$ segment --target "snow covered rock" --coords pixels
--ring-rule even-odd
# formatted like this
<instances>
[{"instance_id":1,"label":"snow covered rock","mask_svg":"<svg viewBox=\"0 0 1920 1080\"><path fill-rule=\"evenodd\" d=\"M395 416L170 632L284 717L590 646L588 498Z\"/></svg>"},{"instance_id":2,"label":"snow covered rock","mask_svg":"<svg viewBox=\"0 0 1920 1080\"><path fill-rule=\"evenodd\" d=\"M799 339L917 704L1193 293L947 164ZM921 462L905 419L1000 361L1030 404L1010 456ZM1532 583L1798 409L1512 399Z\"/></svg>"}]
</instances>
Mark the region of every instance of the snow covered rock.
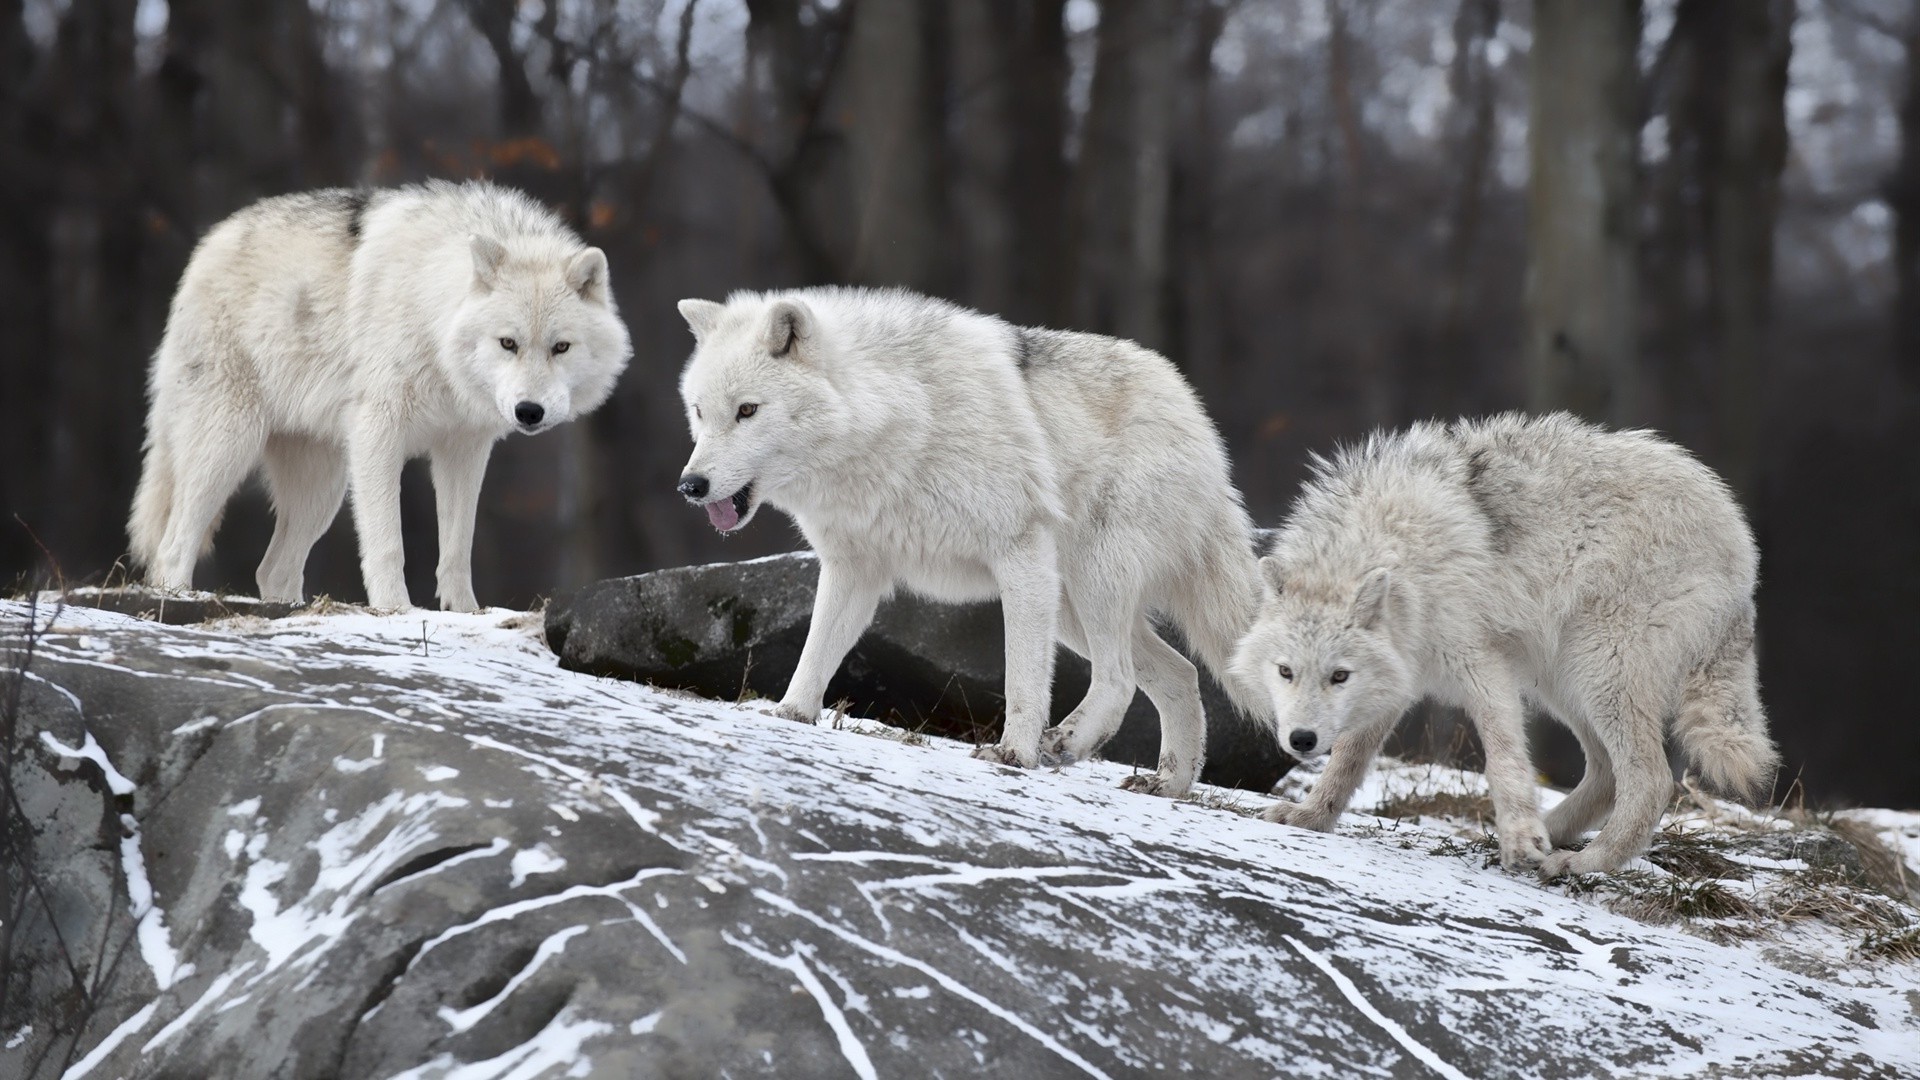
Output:
<instances>
[{"instance_id":1,"label":"snow covered rock","mask_svg":"<svg viewBox=\"0 0 1920 1080\"><path fill-rule=\"evenodd\" d=\"M815 592L817 561L808 553L748 561L678 568L598 582L548 609L547 635L564 668L626 678L730 701L751 695L777 700L783 694L805 641ZM906 729L986 741L997 738L1002 715L1004 649L1001 611L997 602L950 606L903 594L888 600L827 689L828 704L844 700L851 715L876 718ZM1268 733L1236 715L1224 692L1202 667L1202 695L1209 722L1204 782L1256 791L1268 791L1291 764ZM1158 762L1159 721L1144 693L1137 693L1120 730L1101 752L1109 760L1152 769ZM1062 647L1058 652L1053 707L1055 722L1065 717L1089 688L1090 668L1085 659Z\"/></svg>"},{"instance_id":2,"label":"snow covered rock","mask_svg":"<svg viewBox=\"0 0 1920 1080\"><path fill-rule=\"evenodd\" d=\"M1813 963L1782 938L1721 942L1616 915L1593 897L1436 852L1447 832L1355 814L1334 836L1287 830L1219 807L1259 808L1263 797L1211 788L1182 803L1117 790L1120 765L1023 772L970 760L965 746L873 726L806 728L738 707L563 670L528 616L342 613L176 627L72 607L50 620L22 686L11 777L34 815L33 853L55 920L29 896L13 934L15 955L52 956L50 926L58 924L97 1003L89 1012L38 959L0 1012L0 1077L151 1077L1108 1076L1911 1076L1920 1070L1920 973L1911 962ZM2 604L5 646L21 645L25 606Z\"/></svg>"}]
</instances>

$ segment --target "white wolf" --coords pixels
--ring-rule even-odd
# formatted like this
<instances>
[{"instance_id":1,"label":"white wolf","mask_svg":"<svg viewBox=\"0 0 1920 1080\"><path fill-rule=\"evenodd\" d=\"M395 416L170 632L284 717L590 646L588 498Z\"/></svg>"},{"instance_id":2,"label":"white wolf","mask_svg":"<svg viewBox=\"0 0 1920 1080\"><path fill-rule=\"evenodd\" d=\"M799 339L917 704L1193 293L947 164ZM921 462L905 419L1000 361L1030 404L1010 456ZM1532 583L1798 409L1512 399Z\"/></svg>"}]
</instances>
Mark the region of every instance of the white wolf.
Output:
<instances>
[{"instance_id":1,"label":"white wolf","mask_svg":"<svg viewBox=\"0 0 1920 1080\"><path fill-rule=\"evenodd\" d=\"M1281 803L1267 817L1311 829L1330 829L1396 721L1417 700L1428 695L1464 707L1481 734L1503 863L1539 866L1543 877L1615 870L1646 847L1673 790L1664 744L1669 720L1682 750L1715 786L1745 795L1769 779L1777 761L1758 696L1754 652L1755 545L1735 501L1718 477L1681 449L1642 431L1607 432L1563 414L1534 418L1510 414L1478 422L1424 423L1321 460L1262 566L1268 592L1259 620L1236 651L1231 670L1272 697L1276 731L1298 756L1332 755L1319 782L1302 804ZM1585 777L1542 823L1522 725L1524 701L1535 702L1575 732L1587 757ZM1583 851L1563 849L1603 817L1606 824Z\"/></svg>"},{"instance_id":2,"label":"white wolf","mask_svg":"<svg viewBox=\"0 0 1920 1080\"><path fill-rule=\"evenodd\" d=\"M183 276L150 375L146 456L129 526L133 556L156 586L186 589L232 492L262 464L277 523L256 580L263 599L300 601L307 554L332 521L350 486L369 604L382 609L407 608L399 506L401 467L410 456L429 455L438 513L438 598L448 609L475 610L470 549L479 489L493 442L514 430L537 433L600 406L629 359L629 336L614 306L604 254L584 244L551 212L519 192L482 183L438 183L388 190L325 190L262 200L224 220L199 243Z\"/></svg>"},{"instance_id":3,"label":"white wolf","mask_svg":"<svg viewBox=\"0 0 1920 1080\"><path fill-rule=\"evenodd\" d=\"M949 603L1000 597L1004 608L1007 713L1003 739L976 756L1029 767L1041 760L1056 637L1092 661L1088 695L1046 741L1049 754L1088 756L1115 731L1138 684L1161 715L1163 737L1158 773L1130 779L1137 789L1175 795L1188 791L1203 760L1205 729L1195 666L1156 634L1148 612L1165 614L1216 672L1258 609L1258 579L1248 518L1231 480L1223 444L1193 392L1166 358L1132 343L1089 334L1018 328L990 316L903 291L820 288L769 293L735 292L725 304L687 299L679 305L698 342L680 384L695 445L678 488L723 533L739 529L766 503L789 513L820 557L821 571L810 632L778 713L793 719L817 719L828 681L887 595L899 586Z\"/></svg>"}]
</instances>

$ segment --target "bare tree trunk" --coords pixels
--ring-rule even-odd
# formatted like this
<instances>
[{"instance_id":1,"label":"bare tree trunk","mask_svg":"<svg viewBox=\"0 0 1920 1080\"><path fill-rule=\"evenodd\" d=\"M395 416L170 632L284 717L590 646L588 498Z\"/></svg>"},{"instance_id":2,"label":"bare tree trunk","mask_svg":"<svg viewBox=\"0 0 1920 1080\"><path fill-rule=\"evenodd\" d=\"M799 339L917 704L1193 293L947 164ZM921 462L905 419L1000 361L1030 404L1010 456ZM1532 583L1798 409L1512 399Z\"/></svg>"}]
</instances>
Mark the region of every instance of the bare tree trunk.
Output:
<instances>
[{"instance_id":1,"label":"bare tree trunk","mask_svg":"<svg viewBox=\"0 0 1920 1080\"><path fill-rule=\"evenodd\" d=\"M74 148L57 167L61 178L56 205L43 208L51 220L49 261L52 356L58 356L48 405L56 410L50 492L86 492L89 497L53 503L53 528L41 536L61 556L87 567L106 566L123 548L121 524L139 468L141 429L124 418L142 416L144 352L152 343L139 341L136 320L101 318L139 294L144 235L135 168L134 0L100 0L70 7L59 28L48 91L60 146Z\"/></svg>"},{"instance_id":2,"label":"bare tree trunk","mask_svg":"<svg viewBox=\"0 0 1920 1080\"><path fill-rule=\"evenodd\" d=\"M1171 141L1175 35L1171 0L1107 0L1101 7L1096 60L1082 151L1076 174L1077 322L1084 327L1118 334L1158 348L1165 345L1166 222L1171 179Z\"/></svg>"},{"instance_id":3,"label":"bare tree trunk","mask_svg":"<svg viewBox=\"0 0 1920 1080\"><path fill-rule=\"evenodd\" d=\"M46 210L50 198L48 145L34 133L44 128L43 111L30 92L36 53L26 28L21 0L0 1L0 143L9 149L0 156L0 325L8 328L9 347L17 359L0 365L0 397L9 402L43 403L42 407L16 409L0 433L0 483L0 567L29 567L40 560L32 537L10 517L16 514L32 528L46 508L45 468L25 466L47 451L53 411L52 376L55 366L40 359L54 355L49 346L47 271L50 257Z\"/></svg>"},{"instance_id":4,"label":"bare tree trunk","mask_svg":"<svg viewBox=\"0 0 1920 1080\"><path fill-rule=\"evenodd\" d=\"M1456 414L1467 401L1475 397L1468 384L1474 379L1467 314L1472 283L1478 281L1474 263L1481 236L1487 187L1492 171L1497 128L1495 72L1489 58L1489 45L1497 35L1501 17L1500 0L1461 0L1453 25L1454 55L1448 78L1455 109L1453 138L1463 167L1450 210L1442 274L1436 299L1436 346L1430 361L1438 368L1415 385L1421 399L1437 415Z\"/></svg>"},{"instance_id":5,"label":"bare tree trunk","mask_svg":"<svg viewBox=\"0 0 1920 1080\"><path fill-rule=\"evenodd\" d=\"M1898 283L1892 314L1895 365L1913 385L1920 386L1920 17L1913 17L1903 37L1905 57L1905 85L1899 113L1901 147L1898 162L1886 185L1886 197L1895 219L1893 256Z\"/></svg>"},{"instance_id":6,"label":"bare tree trunk","mask_svg":"<svg viewBox=\"0 0 1920 1080\"><path fill-rule=\"evenodd\" d=\"M944 5L930 2L901 3L860 3L853 14L848 59L848 99L853 117L845 132L851 155L853 191L857 225L849 274L854 280L875 284L901 285L936 293L949 291L952 249L945 189Z\"/></svg>"},{"instance_id":7,"label":"bare tree trunk","mask_svg":"<svg viewBox=\"0 0 1920 1080\"><path fill-rule=\"evenodd\" d=\"M1639 0L1535 0L1530 79L1531 93L1527 295L1529 403L1536 411L1567 409L1592 419L1631 422L1638 412L1636 234Z\"/></svg>"},{"instance_id":8,"label":"bare tree trunk","mask_svg":"<svg viewBox=\"0 0 1920 1080\"><path fill-rule=\"evenodd\" d=\"M1167 235L1169 273L1166 277L1167 351L1193 375L1204 361L1216 364L1221 353L1221 285L1215 241L1218 167L1222 141L1218 132L1213 101L1214 53L1231 14L1232 0L1185 0L1181 14L1182 39L1177 78L1177 123L1174 130Z\"/></svg>"},{"instance_id":9,"label":"bare tree trunk","mask_svg":"<svg viewBox=\"0 0 1920 1080\"><path fill-rule=\"evenodd\" d=\"M533 133L539 128L542 113L540 101L526 72L524 58L514 46L512 33L516 12L520 6L517 0L462 0L462 5L476 30L489 46L498 66L499 120L502 134L509 137Z\"/></svg>"},{"instance_id":10,"label":"bare tree trunk","mask_svg":"<svg viewBox=\"0 0 1920 1080\"><path fill-rule=\"evenodd\" d=\"M1716 46L1704 52L1703 85L1718 90L1720 108L1701 118L1703 191L1712 327L1717 356L1716 400L1717 465L1736 490L1751 499L1757 478L1773 279L1773 235L1787 145L1785 106L1794 0L1705 4L1716 29L1705 38Z\"/></svg>"},{"instance_id":11,"label":"bare tree trunk","mask_svg":"<svg viewBox=\"0 0 1920 1080\"><path fill-rule=\"evenodd\" d=\"M1324 0L1328 27L1327 92L1334 116L1339 165L1328 171L1335 241L1329 254L1333 320L1348 361L1346 367L1363 403L1362 417L1369 426L1386 426L1397 422L1401 396L1406 392L1407 372L1389 370L1388 353L1380 325L1366 305L1374 287L1370 279L1375 270L1364 261L1364 220L1369 189L1369 173L1363 128L1354 91L1356 42L1348 23L1347 0Z\"/></svg>"}]
</instances>

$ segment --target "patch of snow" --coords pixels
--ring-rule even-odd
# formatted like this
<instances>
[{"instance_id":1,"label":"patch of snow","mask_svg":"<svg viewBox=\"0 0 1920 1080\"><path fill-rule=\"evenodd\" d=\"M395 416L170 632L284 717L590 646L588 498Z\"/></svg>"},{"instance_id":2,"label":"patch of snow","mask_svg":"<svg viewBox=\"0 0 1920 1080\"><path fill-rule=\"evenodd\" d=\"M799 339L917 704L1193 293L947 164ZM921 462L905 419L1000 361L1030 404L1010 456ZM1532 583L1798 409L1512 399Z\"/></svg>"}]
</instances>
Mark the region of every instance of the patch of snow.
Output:
<instances>
[{"instance_id":1,"label":"patch of snow","mask_svg":"<svg viewBox=\"0 0 1920 1080\"><path fill-rule=\"evenodd\" d=\"M851 1029L841 1008L835 1004L826 988L812 971L801 955L801 944L797 942L786 957L779 957L723 931L723 940L763 963L792 972L809 994L815 998L827 1023L836 1035L842 1054L860 1080L877 1080L877 1073L865 1049Z\"/></svg>"},{"instance_id":2,"label":"patch of snow","mask_svg":"<svg viewBox=\"0 0 1920 1080\"><path fill-rule=\"evenodd\" d=\"M142 1054L150 1053L171 1039L193 1022L203 1010L223 996L234 982L251 970L254 965L251 960L236 968L222 973L213 980L197 1000L151 1038L142 1048Z\"/></svg>"},{"instance_id":3,"label":"patch of snow","mask_svg":"<svg viewBox=\"0 0 1920 1080\"><path fill-rule=\"evenodd\" d=\"M1284 938L1292 947L1328 977L1347 1000L1417 1059L1446 1080L1468 1080L1467 1076L1441 1058L1429 1048L1408 1034L1400 1024L1383 1014L1365 996L1351 979L1333 965L1327 958L1289 935Z\"/></svg>"},{"instance_id":4,"label":"patch of snow","mask_svg":"<svg viewBox=\"0 0 1920 1080\"><path fill-rule=\"evenodd\" d=\"M60 764L63 769L74 769L80 760L92 760L102 771L112 794L116 796L129 796L136 790L136 785L122 774L112 765L105 752L89 731L85 732L83 744L77 748L68 746L55 737L52 732L42 730L39 735L43 743L61 758Z\"/></svg>"},{"instance_id":5,"label":"patch of snow","mask_svg":"<svg viewBox=\"0 0 1920 1080\"><path fill-rule=\"evenodd\" d=\"M163 999L158 997L126 1019L97 1044L90 1052L72 1065L62 1075L60 1080L78 1080L88 1074L102 1061L114 1052L124 1040L141 1030L151 1019Z\"/></svg>"},{"instance_id":6,"label":"patch of snow","mask_svg":"<svg viewBox=\"0 0 1920 1080\"><path fill-rule=\"evenodd\" d=\"M635 1035L641 1035L648 1034L654 1031L663 1015L663 1011L656 1011L630 1022L629 1033Z\"/></svg>"},{"instance_id":7,"label":"patch of snow","mask_svg":"<svg viewBox=\"0 0 1920 1080\"><path fill-rule=\"evenodd\" d=\"M542 843L532 848L517 851L510 863L511 887L519 888L529 876L557 872L565 868L566 860L553 852L546 844Z\"/></svg>"},{"instance_id":8,"label":"patch of snow","mask_svg":"<svg viewBox=\"0 0 1920 1080\"><path fill-rule=\"evenodd\" d=\"M464 1009L456 1010L442 1006L438 1012L440 1019L447 1023L453 1034L458 1034L469 1030L493 1011L547 962L564 951L567 941L588 931L589 927L576 925L560 931L543 940L526 966L514 974L495 996Z\"/></svg>"},{"instance_id":9,"label":"patch of snow","mask_svg":"<svg viewBox=\"0 0 1920 1080\"><path fill-rule=\"evenodd\" d=\"M526 1042L492 1059L462 1064L450 1054L442 1054L422 1065L395 1075L389 1080L535 1080L554 1069L567 1066L570 1074L584 1061L582 1050L587 1040L613 1032L613 1026L605 1022L579 1019L571 1008L563 1008L543 1029Z\"/></svg>"}]
</instances>

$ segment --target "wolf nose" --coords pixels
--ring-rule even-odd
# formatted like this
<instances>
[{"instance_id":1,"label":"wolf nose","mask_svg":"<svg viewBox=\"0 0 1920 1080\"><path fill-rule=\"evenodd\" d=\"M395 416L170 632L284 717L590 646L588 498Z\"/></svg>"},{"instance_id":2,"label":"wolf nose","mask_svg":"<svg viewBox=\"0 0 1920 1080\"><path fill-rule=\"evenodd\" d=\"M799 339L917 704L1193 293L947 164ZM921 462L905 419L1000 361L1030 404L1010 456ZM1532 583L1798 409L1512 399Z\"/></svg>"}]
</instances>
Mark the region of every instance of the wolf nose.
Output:
<instances>
[{"instance_id":1,"label":"wolf nose","mask_svg":"<svg viewBox=\"0 0 1920 1080\"><path fill-rule=\"evenodd\" d=\"M676 489L686 498L692 500L700 500L706 496L710 488L708 479L695 473L682 477Z\"/></svg>"},{"instance_id":2,"label":"wolf nose","mask_svg":"<svg viewBox=\"0 0 1920 1080\"><path fill-rule=\"evenodd\" d=\"M514 407L514 416L517 421L524 426L531 427L539 424L545 415L545 410L540 404L530 401L521 401Z\"/></svg>"},{"instance_id":3,"label":"wolf nose","mask_svg":"<svg viewBox=\"0 0 1920 1080\"><path fill-rule=\"evenodd\" d=\"M1303 754L1310 753L1315 747L1317 740L1316 734L1312 731L1304 729L1294 729L1289 736L1289 744L1296 753Z\"/></svg>"}]
</instances>

